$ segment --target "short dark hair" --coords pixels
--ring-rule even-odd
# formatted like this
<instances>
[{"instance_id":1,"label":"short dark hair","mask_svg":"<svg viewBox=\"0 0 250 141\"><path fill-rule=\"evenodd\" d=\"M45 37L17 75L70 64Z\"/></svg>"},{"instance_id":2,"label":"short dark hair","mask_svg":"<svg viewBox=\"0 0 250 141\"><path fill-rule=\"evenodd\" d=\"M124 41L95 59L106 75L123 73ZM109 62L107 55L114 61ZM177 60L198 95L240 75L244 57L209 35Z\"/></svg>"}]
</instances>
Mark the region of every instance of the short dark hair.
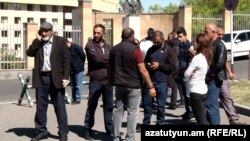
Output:
<instances>
[{"instance_id":1,"label":"short dark hair","mask_svg":"<svg viewBox=\"0 0 250 141\"><path fill-rule=\"evenodd\" d=\"M177 30L177 34L181 34L182 33L185 37L187 34L187 33L184 27L178 27Z\"/></svg>"},{"instance_id":2,"label":"short dark hair","mask_svg":"<svg viewBox=\"0 0 250 141\"><path fill-rule=\"evenodd\" d=\"M154 38L158 36L159 36L161 40L164 40L164 35L162 31L156 30L154 33Z\"/></svg>"},{"instance_id":3,"label":"short dark hair","mask_svg":"<svg viewBox=\"0 0 250 141\"><path fill-rule=\"evenodd\" d=\"M134 37L134 30L132 28L128 27L127 27L123 29L121 37L123 39L128 39L132 37L133 35Z\"/></svg>"},{"instance_id":4,"label":"short dark hair","mask_svg":"<svg viewBox=\"0 0 250 141\"><path fill-rule=\"evenodd\" d=\"M152 40L154 35L154 29L153 28L149 28L147 32L147 35L146 40Z\"/></svg>"},{"instance_id":5,"label":"short dark hair","mask_svg":"<svg viewBox=\"0 0 250 141\"><path fill-rule=\"evenodd\" d=\"M102 29L105 33L105 26L101 24L96 24L94 27L94 29L100 27L98 28L102 28Z\"/></svg>"}]
</instances>

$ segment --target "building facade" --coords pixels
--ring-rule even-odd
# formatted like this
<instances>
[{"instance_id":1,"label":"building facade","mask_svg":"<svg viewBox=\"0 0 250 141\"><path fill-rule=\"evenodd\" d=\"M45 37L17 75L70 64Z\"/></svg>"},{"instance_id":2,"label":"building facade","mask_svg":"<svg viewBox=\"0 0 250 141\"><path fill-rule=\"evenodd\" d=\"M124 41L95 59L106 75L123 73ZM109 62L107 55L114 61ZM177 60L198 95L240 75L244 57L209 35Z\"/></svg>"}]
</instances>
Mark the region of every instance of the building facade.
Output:
<instances>
[{"instance_id":1,"label":"building facade","mask_svg":"<svg viewBox=\"0 0 250 141\"><path fill-rule=\"evenodd\" d=\"M24 50L23 44L24 28L23 23L36 23L39 29L40 24L46 21L52 23L54 27L54 31L56 34L70 38L77 35L72 34L72 29L78 32L82 31L79 25L75 24L72 26L74 19L71 12L78 8L79 4L79 0L0 0L0 49L8 49L16 54L15 56L23 58L23 54ZM90 0L93 4L92 11L113 12L118 12L118 0Z\"/></svg>"}]
</instances>

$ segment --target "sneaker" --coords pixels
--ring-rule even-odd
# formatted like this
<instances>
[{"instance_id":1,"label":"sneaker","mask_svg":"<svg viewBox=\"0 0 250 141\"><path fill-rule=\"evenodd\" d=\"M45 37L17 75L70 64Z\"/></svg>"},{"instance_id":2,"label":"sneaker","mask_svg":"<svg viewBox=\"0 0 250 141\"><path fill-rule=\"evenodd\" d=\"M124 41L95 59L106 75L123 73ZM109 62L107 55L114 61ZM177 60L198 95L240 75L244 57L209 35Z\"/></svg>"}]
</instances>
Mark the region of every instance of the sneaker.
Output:
<instances>
[{"instance_id":1,"label":"sneaker","mask_svg":"<svg viewBox=\"0 0 250 141\"><path fill-rule=\"evenodd\" d=\"M76 100L72 102L72 105L80 104L82 102L80 101L76 101Z\"/></svg>"}]
</instances>

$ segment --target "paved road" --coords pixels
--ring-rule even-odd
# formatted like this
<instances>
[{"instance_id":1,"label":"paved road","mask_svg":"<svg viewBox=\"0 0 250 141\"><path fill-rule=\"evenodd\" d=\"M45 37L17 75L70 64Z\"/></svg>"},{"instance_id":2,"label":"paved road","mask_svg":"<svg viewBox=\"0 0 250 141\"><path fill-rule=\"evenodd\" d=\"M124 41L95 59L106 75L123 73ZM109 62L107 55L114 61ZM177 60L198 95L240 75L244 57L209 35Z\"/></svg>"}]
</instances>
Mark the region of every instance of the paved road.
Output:
<instances>
[{"instance_id":1,"label":"paved road","mask_svg":"<svg viewBox=\"0 0 250 141\"><path fill-rule=\"evenodd\" d=\"M16 103L17 102L0 104L0 120L0 141L27 141L36 134L34 128L34 123L35 107L32 108L27 105L27 101L24 101L21 106L17 106ZM82 134L83 130L83 126L84 116L86 110L87 100L86 96L84 96L81 102L81 104L77 105L71 105L67 104L67 108L69 125L69 141L84 141ZM95 130L95 134L94 136L96 140L104 141L108 141L112 140L108 135L106 137L103 122L103 115L101 105L102 103L100 99L97 109L95 119L96 123L92 130ZM166 122L170 124L177 124L181 125L188 124L195 124L195 120L187 121L183 121L179 116L184 113L184 108L178 108L175 110L170 110L166 109ZM49 105L48 114L48 129L52 136L47 141L53 141L58 140L57 131L58 131L56 119L52 105ZM126 135L126 117L127 113L125 111L121 132ZM227 125L228 121L225 114L221 108L221 123ZM250 118L244 115L240 115L241 120L246 123L250 124ZM143 116L143 109L140 109L138 120L138 126L141 124ZM140 134L140 130L136 134L136 141L140 141L141 139ZM153 125L155 124L156 118L155 112L151 120Z\"/></svg>"},{"instance_id":2,"label":"paved road","mask_svg":"<svg viewBox=\"0 0 250 141\"><path fill-rule=\"evenodd\" d=\"M28 100L24 100L21 106L17 106L16 103L21 91L20 83L19 80L8 80L4 81L0 81L0 141L27 141L36 134L34 128L34 123L35 107L29 107L27 101ZM86 109L88 89L86 85L84 87L84 93L82 101L80 105L71 105L67 104L68 117L69 121L69 141L84 141L82 134L83 128L83 122ZM96 123L93 128L96 132L95 133L95 140L108 141L112 139L104 134L105 132L103 122L103 117L101 105L101 99L99 105L97 109L95 119ZM177 110L170 110L166 109L166 122L170 124L195 124L195 120L189 121L183 121L179 116L184 113L184 108L177 108ZM53 107L49 104L48 115L48 129L52 135L47 141L51 141L58 140L57 133L58 129ZM247 64L247 60L236 62L235 66L236 65L240 65L235 68L236 76L243 76L243 74L241 74L242 70L246 70ZM221 123L228 125L228 120L223 109L220 109L221 113ZM240 114L240 120L250 125L250 117ZM140 125L142 121L143 115L143 109L140 109L138 117L138 125ZM123 119L123 124L122 133L126 134L126 112ZM34 95L35 93L33 89L29 90L29 91L34 101ZM155 124L156 119L155 112L152 118L152 124ZM140 139L140 131L136 135L136 140L139 141ZM70 94L70 87L67 87L66 91ZM247 76L246 72L242 72L246 74L244 76ZM238 70L240 73L236 74Z\"/></svg>"}]
</instances>

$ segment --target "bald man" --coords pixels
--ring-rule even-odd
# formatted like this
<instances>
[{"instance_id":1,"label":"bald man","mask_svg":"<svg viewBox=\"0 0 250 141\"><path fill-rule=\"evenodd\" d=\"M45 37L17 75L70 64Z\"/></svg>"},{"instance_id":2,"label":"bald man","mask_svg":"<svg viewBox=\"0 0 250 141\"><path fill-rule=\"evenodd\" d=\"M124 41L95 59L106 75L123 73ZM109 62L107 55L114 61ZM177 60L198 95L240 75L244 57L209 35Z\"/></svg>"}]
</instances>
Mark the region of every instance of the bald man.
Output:
<instances>
[{"instance_id":1,"label":"bald man","mask_svg":"<svg viewBox=\"0 0 250 141\"><path fill-rule=\"evenodd\" d=\"M218 102L221 87L224 79L225 81L227 78L226 70L227 54L226 48L222 41L218 38L218 29L217 25L213 23L210 23L205 26L205 33L211 38L213 49L214 47L214 53L213 64L211 65L206 77L206 82L208 86L208 95L205 101L207 113L209 124L214 125L219 125L220 123L219 100Z\"/></svg>"}]
</instances>

